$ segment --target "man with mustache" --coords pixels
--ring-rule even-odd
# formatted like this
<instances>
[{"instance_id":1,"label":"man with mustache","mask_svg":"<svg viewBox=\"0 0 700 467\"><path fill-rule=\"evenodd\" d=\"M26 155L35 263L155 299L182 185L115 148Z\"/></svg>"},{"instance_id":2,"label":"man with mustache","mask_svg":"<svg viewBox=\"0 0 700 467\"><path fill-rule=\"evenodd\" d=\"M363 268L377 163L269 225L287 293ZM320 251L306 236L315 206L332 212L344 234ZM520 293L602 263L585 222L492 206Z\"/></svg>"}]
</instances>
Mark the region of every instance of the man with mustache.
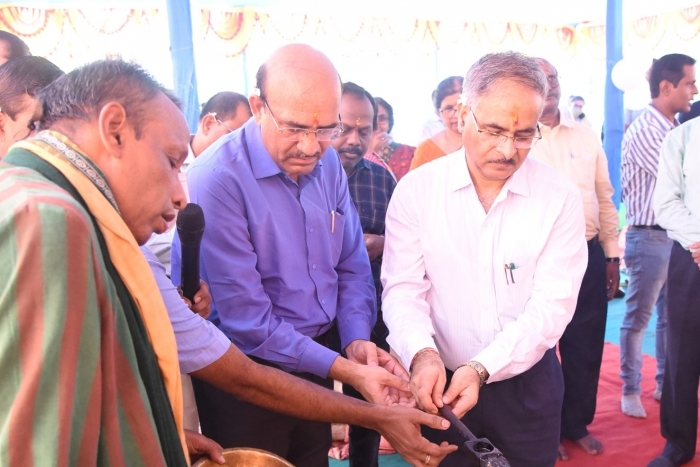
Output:
<instances>
[{"instance_id":1,"label":"man with mustache","mask_svg":"<svg viewBox=\"0 0 700 467\"><path fill-rule=\"evenodd\" d=\"M384 232L386 211L396 183L390 172L383 167L364 158L369 148L376 123L377 111L375 100L366 90L352 82L342 84L340 115L343 125L343 133L331 144L338 153L344 170L347 176L350 195L359 215L377 296L377 322L372 332L371 341L384 351L390 351L386 338L388 332L381 313L381 284L380 280L381 260L384 247ZM350 465L355 466L370 467L378 465L379 433L356 425L350 425ZM360 398L360 394L350 386L344 384L343 393Z\"/></svg>"},{"instance_id":2,"label":"man with mustache","mask_svg":"<svg viewBox=\"0 0 700 467\"><path fill-rule=\"evenodd\" d=\"M213 301L210 318L241 351L257 362L279 368L322 386L331 387L334 379L355 386L370 402L391 403L398 401L398 394L393 388L408 391L407 375L396 360L369 340L376 318L376 297L360 221L351 200L340 160L330 145L343 131L339 117L341 86L337 71L327 57L311 47L294 43L276 50L257 72L257 94L249 98L253 117L239 130L221 138L189 166L187 178L190 200L203 208L208 223L201 245L201 277L209 284ZM330 425L282 415L243 402L209 384L195 379L193 383L203 433L223 446L244 446L262 448L285 457L295 465L326 466L331 440ZM344 358L327 347L330 329L337 324ZM173 282L179 282L179 240L173 246Z\"/></svg>"},{"instance_id":3,"label":"man with mustache","mask_svg":"<svg viewBox=\"0 0 700 467\"><path fill-rule=\"evenodd\" d=\"M541 137L538 123L547 95L547 79L536 60L512 51L483 56L468 71L457 111L464 148L409 172L396 187L387 213L385 248L382 269L384 319L390 332L388 342L410 371L410 386L419 407L433 414L446 403L478 437L486 437L502 451L513 467L554 466L557 459L563 394L562 370L553 349L572 317L588 258L582 202L576 186L551 168L526 156ZM462 451L449 454L441 465L453 466L479 465ZM433 441L462 442L457 434L424 429L425 437Z\"/></svg>"},{"instance_id":4,"label":"man with mustache","mask_svg":"<svg viewBox=\"0 0 700 467\"><path fill-rule=\"evenodd\" d=\"M568 439L575 442L591 455L599 454L603 448L602 443L589 434L587 427L593 420L596 408L598 383L603 352L607 310L607 302L613 298L619 284L618 215L612 199L613 191L608 172L607 159L597 135L586 125L575 121L558 111L561 92L557 70L546 60L538 59L540 66L547 77L549 89L542 115L539 120L543 138L531 151L530 156L556 169L578 185L583 199L588 247L588 265L579 294L575 314L559 342L559 349L565 386L562 414L562 439ZM562 459L569 458L562 444L559 454Z\"/></svg>"}]
</instances>

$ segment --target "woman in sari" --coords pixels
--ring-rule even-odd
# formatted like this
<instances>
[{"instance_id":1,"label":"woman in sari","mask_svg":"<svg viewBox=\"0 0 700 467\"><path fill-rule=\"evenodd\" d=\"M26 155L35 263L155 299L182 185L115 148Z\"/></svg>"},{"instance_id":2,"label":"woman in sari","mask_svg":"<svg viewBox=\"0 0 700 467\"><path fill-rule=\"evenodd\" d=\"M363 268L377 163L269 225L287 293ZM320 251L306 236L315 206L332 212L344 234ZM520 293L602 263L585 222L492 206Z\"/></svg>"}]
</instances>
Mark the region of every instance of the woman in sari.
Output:
<instances>
[{"instance_id":1,"label":"woman in sari","mask_svg":"<svg viewBox=\"0 0 700 467\"><path fill-rule=\"evenodd\" d=\"M458 128L457 109L458 100L462 91L463 78L459 76L452 76L440 82L435 93L434 105L446 126L445 130L439 132L419 145L416 149L415 154L410 166L410 170L436 159L459 150L462 146L462 138Z\"/></svg>"}]
</instances>

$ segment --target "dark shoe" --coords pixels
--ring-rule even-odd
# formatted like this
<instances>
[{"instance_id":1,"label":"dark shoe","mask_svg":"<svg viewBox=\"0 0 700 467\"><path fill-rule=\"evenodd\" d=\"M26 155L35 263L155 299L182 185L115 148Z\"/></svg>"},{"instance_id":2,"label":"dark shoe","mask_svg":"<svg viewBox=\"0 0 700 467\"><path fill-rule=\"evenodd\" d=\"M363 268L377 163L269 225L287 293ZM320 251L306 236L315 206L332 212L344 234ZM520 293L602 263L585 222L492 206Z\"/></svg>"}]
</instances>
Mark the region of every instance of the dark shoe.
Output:
<instances>
[{"instance_id":1,"label":"dark shoe","mask_svg":"<svg viewBox=\"0 0 700 467\"><path fill-rule=\"evenodd\" d=\"M675 464L664 456L658 456L658 457L652 460L647 466L648 467L677 467L677 464Z\"/></svg>"},{"instance_id":2,"label":"dark shoe","mask_svg":"<svg viewBox=\"0 0 700 467\"><path fill-rule=\"evenodd\" d=\"M614 298L624 298L626 294L624 290L622 288L618 288L618 289L615 293Z\"/></svg>"}]
</instances>

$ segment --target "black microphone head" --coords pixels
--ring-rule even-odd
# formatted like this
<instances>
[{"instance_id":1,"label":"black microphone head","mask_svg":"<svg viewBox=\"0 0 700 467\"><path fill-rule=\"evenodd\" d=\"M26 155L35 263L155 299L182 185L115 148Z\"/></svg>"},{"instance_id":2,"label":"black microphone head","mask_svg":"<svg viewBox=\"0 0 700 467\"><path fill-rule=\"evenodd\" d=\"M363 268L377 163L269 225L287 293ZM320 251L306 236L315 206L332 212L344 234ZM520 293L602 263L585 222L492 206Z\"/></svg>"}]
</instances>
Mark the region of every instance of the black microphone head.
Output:
<instances>
[{"instance_id":1,"label":"black microphone head","mask_svg":"<svg viewBox=\"0 0 700 467\"><path fill-rule=\"evenodd\" d=\"M204 230L205 224L204 213L200 206L194 203L188 203L178 214L176 224L177 229L180 240L183 243L199 242L201 240Z\"/></svg>"}]
</instances>

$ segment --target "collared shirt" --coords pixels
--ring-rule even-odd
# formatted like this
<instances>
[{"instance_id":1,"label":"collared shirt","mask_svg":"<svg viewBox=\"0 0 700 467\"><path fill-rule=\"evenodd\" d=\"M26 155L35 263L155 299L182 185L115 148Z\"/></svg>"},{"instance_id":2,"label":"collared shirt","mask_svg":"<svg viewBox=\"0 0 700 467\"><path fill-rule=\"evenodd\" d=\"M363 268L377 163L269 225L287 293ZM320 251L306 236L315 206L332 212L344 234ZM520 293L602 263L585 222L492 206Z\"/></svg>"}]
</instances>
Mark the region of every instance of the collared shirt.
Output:
<instances>
[{"instance_id":1,"label":"collared shirt","mask_svg":"<svg viewBox=\"0 0 700 467\"><path fill-rule=\"evenodd\" d=\"M223 356L229 348L231 344L230 340L211 323L189 309L166 274L165 268L148 247L142 245L141 249L152 271L164 302L171 322L177 343L179 364L182 373L186 374L191 373L212 364Z\"/></svg>"},{"instance_id":2,"label":"collared shirt","mask_svg":"<svg viewBox=\"0 0 700 467\"><path fill-rule=\"evenodd\" d=\"M573 316L588 257L583 209L579 192L573 183L542 163L528 158L507 181L487 215L479 201L466 163L463 149L412 171L397 185L387 213L385 247L382 270L384 319L390 331L388 342L407 367L417 352L425 347L437 349L446 367L452 370L471 360L481 362L490 374L489 382L504 380L528 370L558 341Z\"/></svg>"},{"instance_id":3,"label":"collared shirt","mask_svg":"<svg viewBox=\"0 0 700 467\"><path fill-rule=\"evenodd\" d=\"M652 198L656 182L658 167L660 147L665 137L679 122L671 122L665 117L652 105L648 105L639 117L635 119L625 133L622 144L621 181L622 187L622 198L627 210L626 219L628 225L655 225L656 221L652 207Z\"/></svg>"},{"instance_id":4,"label":"collared shirt","mask_svg":"<svg viewBox=\"0 0 700 467\"><path fill-rule=\"evenodd\" d=\"M337 153L330 147L310 174L300 176L297 183L281 171L264 146L259 127L252 118L239 130L224 136L211 146L190 165L187 174L191 200L202 207L207 222L201 247L201 276L209 284L213 299L213 310L209 318L245 353L270 361L289 371L309 372L325 377L337 354L311 339L326 332L337 318L343 348L353 340L368 339L376 318L375 292L359 218L348 192L347 179ZM173 283L179 283L180 246L177 237L173 244Z\"/></svg>"},{"instance_id":5,"label":"collared shirt","mask_svg":"<svg viewBox=\"0 0 700 467\"><path fill-rule=\"evenodd\" d=\"M391 173L381 166L363 158L357 164L348 177L348 186L351 198L358 212L362 229L364 234L384 235L386 212L396 183ZM381 264L381 256L371 262L372 274L379 301L381 297L381 284L380 280Z\"/></svg>"},{"instance_id":6,"label":"collared shirt","mask_svg":"<svg viewBox=\"0 0 700 467\"><path fill-rule=\"evenodd\" d=\"M700 118L695 118L687 122L670 132L662 145L656 187L654 194L654 211L660 225L667 230L668 236L672 239L679 242L684 248L689 249L689 245L700 242Z\"/></svg>"},{"instance_id":7,"label":"collared shirt","mask_svg":"<svg viewBox=\"0 0 700 467\"><path fill-rule=\"evenodd\" d=\"M543 139L534 146L528 156L536 159L563 173L578 186L582 197L586 222L586 236L589 240L598 235L607 257L619 257L618 238L618 230L619 218L612 198L614 191L610 181L607 158L597 136L591 128L560 113L560 124L553 128L540 124Z\"/></svg>"}]
</instances>

